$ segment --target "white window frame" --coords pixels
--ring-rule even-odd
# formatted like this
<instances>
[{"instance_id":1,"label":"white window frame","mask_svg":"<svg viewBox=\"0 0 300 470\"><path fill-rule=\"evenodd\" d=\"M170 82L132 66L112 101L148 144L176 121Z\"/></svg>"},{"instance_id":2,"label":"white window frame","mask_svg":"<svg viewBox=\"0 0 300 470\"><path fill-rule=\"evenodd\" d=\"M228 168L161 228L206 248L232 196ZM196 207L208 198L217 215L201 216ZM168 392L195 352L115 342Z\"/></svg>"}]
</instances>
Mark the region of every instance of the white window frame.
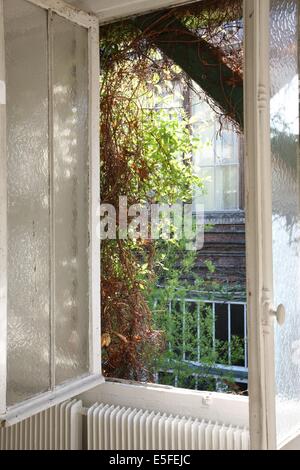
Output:
<instances>
[{"instance_id":1,"label":"white window frame","mask_svg":"<svg viewBox=\"0 0 300 470\"><path fill-rule=\"evenodd\" d=\"M271 198L271 168L269 104L269 0L244 0L245 36L245 118L246 148L245 169L246 191L246 219L248 296L249 370L249 392L251 449L269 449L276 448L274 338L272 314L272 273ZM5 219L6 215L5 166L5 145L3 140L5 123L5 105L0 106L0 219L0 266L6 265L6 240ZM118 5L101 10L101 0L95 13L100 23L107 23L116 19L142 13L149 11L149 0L136 1L128 0L122 7ZM0 272L0 355L6 340L6 270ZM94 98L92 114L97 114L97 120L92 127L90 137L93 141L93 154L98 148L98 84L97 65L90 69ZM46 8L51 8L59 14L65 15L70 19L74 19L76 15L59 0L27 0ZM98 54L98 44L96 40L98 33L98 23L81 12L78 20L85 22L85 18L91 21L91 37L93 61L96 65ZM150 10L192 2L184 0L152 0ZM3 379L6 366L0 358L0 410L3 405L3 395L5 391ZM4 68L2 51L3 29L0 21L0 80L4 81ZM99 285L99 267L97 262L92 274L93 287ZM92 333L96 345L99 340L100 328ZM185 392L185 397L194 396L197 401L203 395ZM71 396L79 393L76 387L71 391L69 386L69 392L63 396ZM23 418L34 413L32 405L27 413L23 411ZM94 358L93 367L97 364L97 349L92 352ZM132 393L131 388L128 392L128 403L132 404ZM93 250L98 250L98 241L92 240ZM96 290L93 294L94 306L98 304ZM98 194L94 197L92 206L97 206ZM54 403L55 395L48 399L48 405ZM93 185L98 183L96 174L93 178ZM98 162L98 155L93 158L93 163ZM169 390L167 402L170 398L173 391ZM118 396L123 394L121 388ZM141 399L144 404L144 393ZM91 383L86 388L91 388Z\"/></svg>"},{"instance_id":2,"label":"white window frame","mask_svg":"<svg viewBox=\"0 0 300 470\"><path fill-rule=\"evenodd\" d=\"M246 188L246 229L248 300L248 325L250 354L249 359L249 421L251 440L251 448L255 450L275 450L283 444L277 442L276 423L276 390L275 369L274 322L276 318L281 326L284 317L283 310L274 304L273 286L272 193L272 172L270 118L270 0L244 0L245 36L245 94L245 124L246 156L245 160ZM299 434L290 437L283 445L291 447L299 442Z\"/></svg>"},{"instance_id":3,"label":"white window frame","mask_svg":"<svg viewBox=\"0 0 300 470\"><path fill-rule=\"evenodd\" d=\"M104 382L101 371L100 284L100 241L97 235L100 195L100 187L99 174L100 170L99 147L99 74L100 70L99 57L99 19L93 15L77 10L61 0L25 0L28 2L43 8L87 29L88 33L89 61L89 200L89 233L90 237L89 256L89 296L90 300L89 335L89 375L71 381L66 384L55 387L50 391L12 407L6 408L7 357L7 185L6 162L6 146L5 142L6 132L5 74L3 3L4 0L0 0L0 127L0 267L0 407L0 426L13 424L78 394L94 387Z\"/></svg>"},{"instance_id":4,"label":"white window frame","mask_svg":"<svg viewBox=\"0 0 300 470\"><path fill-rule=\"evenodd\" d=\"M246 155L245 159L246 191L246 231L248 307L249 357L249 422L251 438L251 448L257 450L273 450L277 449L276 428L275 393L274 318L277 314L273 306L272 226L272 181L270 125L270 73L269 69L270 43L270 0L244 0L245 36L245 127Z\"/></svg>"}]
</instances>

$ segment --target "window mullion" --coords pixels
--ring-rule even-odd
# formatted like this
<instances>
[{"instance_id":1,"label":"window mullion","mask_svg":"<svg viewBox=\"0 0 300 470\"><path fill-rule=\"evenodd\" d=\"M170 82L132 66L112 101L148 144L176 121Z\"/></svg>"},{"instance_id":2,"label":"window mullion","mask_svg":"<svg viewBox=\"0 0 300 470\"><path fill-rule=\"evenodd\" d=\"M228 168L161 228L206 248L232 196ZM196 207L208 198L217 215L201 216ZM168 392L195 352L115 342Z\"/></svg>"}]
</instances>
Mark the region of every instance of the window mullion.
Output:
<instances>
[{"instance_id":1,"label":"window mullion","mask_svg":"<svg viewBox=\"0 0 300 470\"><path fill-rule=\"evenodd\" d=\"M53 14L51 9L48 12L48 109L49 115L48 119L49 153L49 205L50 251L49 275L50 283L50 348L50 389L53 390L55 386L55 222L54 185L54 144L53 140L54 136L54 121L53 98L53 30L52 26L53 22Z\"/></svg>"},{"instance_id":2,"label":"window mullion","mask_svg":"<svg viewBox=\"0 0 300 470\"><path fill-rule=\"evenodd\" d=\"M99 25L96 19L93 24L89 29L89 179L90 183L89 196L90 215L89 220L89 277L90 319L89 350L90 374L101 374L101 343L98 339L101 337L100 314L101 309L100 298L100 237L98 237L98 232L100 220L99 207L100 209L100 152L99 129L100 100L99 89L100 64L99 59Z\"/></svg>"}]
</instances>

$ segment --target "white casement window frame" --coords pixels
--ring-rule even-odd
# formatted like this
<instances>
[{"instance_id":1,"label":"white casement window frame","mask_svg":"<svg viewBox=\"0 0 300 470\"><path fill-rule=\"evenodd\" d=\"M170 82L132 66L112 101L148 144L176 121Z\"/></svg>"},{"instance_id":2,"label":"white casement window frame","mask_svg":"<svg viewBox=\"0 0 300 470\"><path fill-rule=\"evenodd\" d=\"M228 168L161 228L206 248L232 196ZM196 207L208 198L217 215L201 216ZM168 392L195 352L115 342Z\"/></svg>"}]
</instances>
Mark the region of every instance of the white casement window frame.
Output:
<instances>
[{"instance_id":1,"label":"white casement window frame","mask_svg":"<svg viewBox=\"0 0 300 470\"><path fill-rule=\"evenodd\" d=\"M245 38L245 115L246 155L245 162L246 214L248 300L249 394L249 423L252 449L276 449L275 388L274 345L273 319L274 315L272 285L272 220L271 161L270 138L269 25L269 0L244 0ZM90 138L92 155L92 184L93 189L91 208L92 213L91 252L96 254L92 264L91 275L91 297L93 305L90 337L94 346L91 350L91 377L68 386L67 389L58 390L24 405L22 414L23 418L66 398L80 393L80 386L85 389L92 388L92 381L102 380L100 376L95 375L100 368L99 281L100 272L98 259L99 243L96 237L96 233L99 179L98 178L99 150L98 127L99 105L98 24L110 22L114 20L149 11L149 0L132 1L127 0L122 7L109 7L105 10L101 10L101 1L97 12L98 20L84 13L68 7L61 0L27 0L64 16L89 28L90 34L91 65L90 69L91 91L91 103ZM0 105L0 242L0 266L6 266L6 177L5 140L5 104L3 98ZM6 270L0 270L0 413L5 405L6 371L5 359L6 353ZM152 0L151 10L194 2L186 0ZM3 26L0 21L0 80L5 83L5 72L3 51ZM134 399L130 388L127 399L129 406ZM185 390L185 399L188 403L189 392ZM199 392L199 407L203 395ZM0 13L4 1L0 0ZM120 396L125 397L120 386ZM197 400L195 392L190 393ZM16 419L16 413L9 420ZM144 395L141 400L144 404Z\"/></svg>"},{"instance_id":2,"label":"white casement window frame","mask_svg":"<svg viewBox=\"0 0 300 470\"><path fill-rule=\"evenodd\" d=\"M88 30L89 64L89 203L89 287L90 308L89 327L89 375L75 379L66 384L54 387L50 391L7 409L6 404L7 372L7 183L6 160L6 119L4 29L3 18L3 0L0 0L0 221L0 364L0 425L10 425L39 412L104 382L101 371L100 284L100 241L97 234L100 198L100 187L99 174L100 170L99 153L99 74L100 70L99 57L99 23L98 18L92 15L78 10L59 0L25 0L31 3L43 8L51 13L52 12ZM49 128L53 118L49 111ZM50 69L49 89L52 90ZM50 379L53 385L53 371L51 371L52 379ZM50 90L49 97L51 102L52 98ZM53 332L51 341L53 344Z\"/></svg>"},{"instance_id":3,"label":"white casement window frame","mask_svg":"<svg viewBox=\"0 0 300 470\"><path fill-rule=\"evenodd\" d=\"M270 120L270 0L244 0L245 36L245 128L246 154L245 158L246 192L246 232L248 300L249 363L249 421L252 449L263 450L272 450L277 448L276 435L275 386L274 321L276 315L280 323L279 310L275 311L273 303L272 223L272 178L271 155Z\"/></svg>"},{"instance_id":4,"label":"white casement window frame","mask_svg":"<svg viewBox=\"0 0 300 470\"><path fill-rule=\"evenodd\" d=\"M276 319L281 326L285 321L285 307L274 305L273 278L272 168L270 118L271 79L270 74L270 0L244 0L245 36L245 69L244 73L245 99L245 127L246 155L245 159L246 191L246 229L248 304L249 360L249 421L252 450L275 450L292 443L293 438L299 439L299 435L292 436L284 443L277 443L276 422L276 397L274 329Z\"/></svg>"}]
</instances>

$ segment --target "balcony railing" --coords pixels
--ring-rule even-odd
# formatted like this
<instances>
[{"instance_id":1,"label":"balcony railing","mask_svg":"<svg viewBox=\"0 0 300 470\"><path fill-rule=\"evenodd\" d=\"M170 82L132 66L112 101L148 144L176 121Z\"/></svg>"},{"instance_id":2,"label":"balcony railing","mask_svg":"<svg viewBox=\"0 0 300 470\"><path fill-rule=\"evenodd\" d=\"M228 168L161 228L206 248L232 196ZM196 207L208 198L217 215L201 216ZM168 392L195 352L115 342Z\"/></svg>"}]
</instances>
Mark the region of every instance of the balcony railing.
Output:
<instances>
[{"instance_id":1,"label":"balcony railing","mask_svg":"<svg viewBox=\"0 0 300 470\"><path fill-rule=\"evenodd\" d=\"M175 325L175 332L169 341L169 350L174 352L178 359L191 367L191 375L197 380L201 375L201 371L208 370L206 359L210 343L212 356L216 358L215 363L210 363L209 374L217 379L229 373L235 381L247 384L248 380L248 358L247 335L247 303L242 301L211 300L196 299L192 298L176 298L168 302L167 307L170 323L176 318L173 322L173 334ZM154 311L159 308L159 300L154 301ZM217 351L222 344L222 361ZM174 373L174 384L176 387L178 380ZM204 321L208 316L208 311L211 318L210 322ZM157 373L157 382L161 381ZM203 352L203 343L205 343L205 351ZM169 373L175 372L170 369Z\"/></svg>"}]
</instances>

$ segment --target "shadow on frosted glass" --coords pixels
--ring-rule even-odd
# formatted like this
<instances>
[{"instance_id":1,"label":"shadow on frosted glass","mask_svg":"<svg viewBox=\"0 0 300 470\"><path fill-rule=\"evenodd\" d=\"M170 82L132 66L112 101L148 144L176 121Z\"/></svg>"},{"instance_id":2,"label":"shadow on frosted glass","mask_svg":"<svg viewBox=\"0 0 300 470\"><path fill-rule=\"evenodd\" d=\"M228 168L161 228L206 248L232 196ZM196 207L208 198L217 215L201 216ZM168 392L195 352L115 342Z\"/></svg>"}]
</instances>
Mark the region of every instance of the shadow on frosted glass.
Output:
<instances>
[{"instance_id":1,"label":"shadow on frosted glass","mask_svg":"<svg viewBox=\"0 0 300 470\"><path fill-rule=\"evenodd\" d=\"M48 127L47 48L47 16L45 11L23 0L4 1L5 51L7 82L7 130L8 152L8 385L7 404L12 405L29 398L49 388L49 248Z\"/></svg>"},{"instance_id":2,"label":"shadow on frosted glass","mask_svg":"<svg viewBox=\"0 0 300 470\"><path fill-rule=\"evenodd\" d=\"M275 305L284 304L287 312L286 323L281 327L275 326L275 349L277 400L276 407L278 444L289 437L300 426L300 209L299 204L300 198L299 175L299 125L298 48L297 0L271 0L271 124L273 203L273 268Z\"/></svg>"},{"instance_id":3,"label":"shadow on frosted glass","mask_svg":"<svg viewBox=\"0 0 300 470\"><path fill-rule=\"evenodd\" d=\"M55 346L56 385L88 372L89 289L88 276L88 223L89 219L88 200L88 41L88 31L54 14L53 19L54 55L53 77L54 121L54 168L55 228Z\"/></svg>"}]
</instances>

